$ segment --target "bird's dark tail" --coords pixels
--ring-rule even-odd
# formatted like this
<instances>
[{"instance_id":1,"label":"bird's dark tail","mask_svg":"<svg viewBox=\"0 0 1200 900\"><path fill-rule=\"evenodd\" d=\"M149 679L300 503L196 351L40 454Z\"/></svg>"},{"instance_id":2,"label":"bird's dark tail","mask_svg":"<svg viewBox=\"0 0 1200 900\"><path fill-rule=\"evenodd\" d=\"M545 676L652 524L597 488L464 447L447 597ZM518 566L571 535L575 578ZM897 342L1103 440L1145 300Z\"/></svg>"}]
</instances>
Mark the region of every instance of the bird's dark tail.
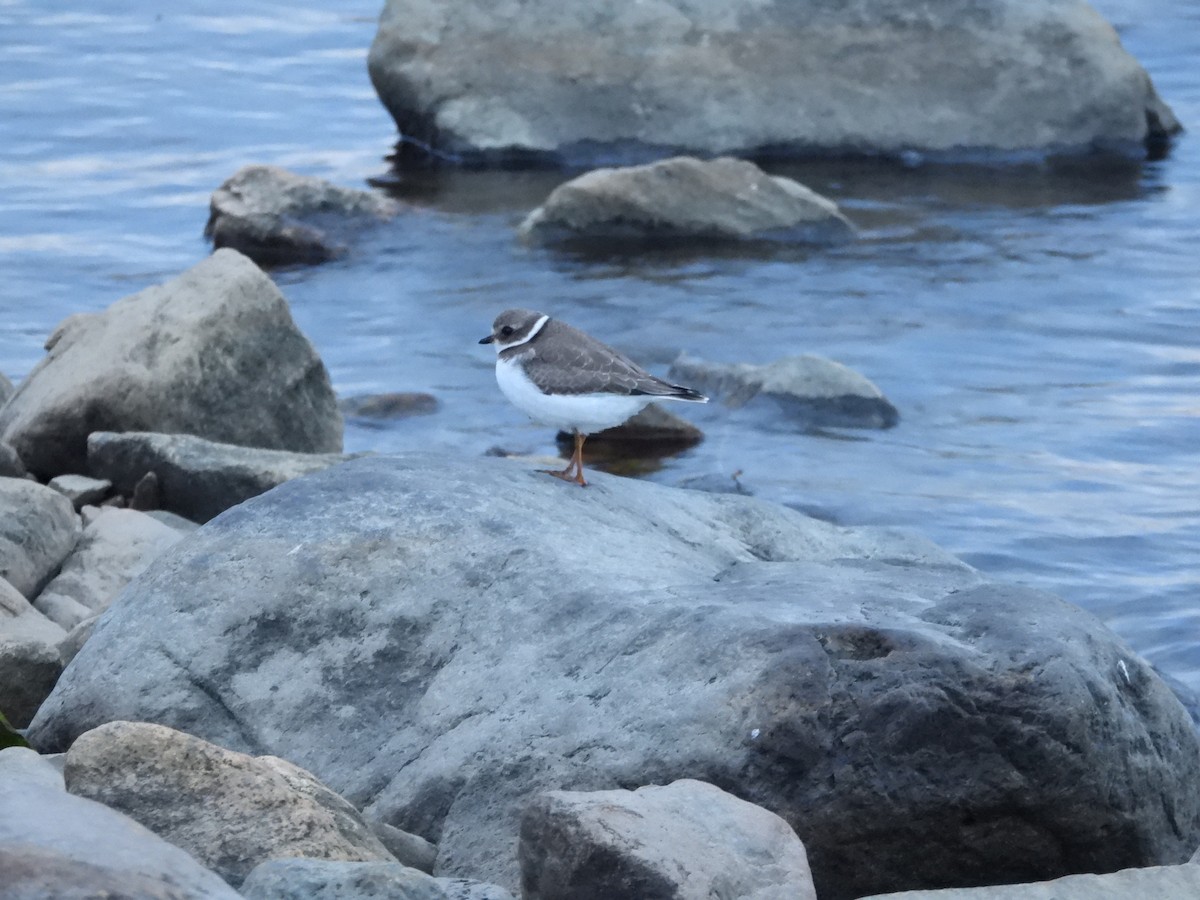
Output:
<instances>
[{"instance_id":1,"label":"bird's dark tail","mask_svg":"<svg viewBox=\"0 0 1200 900\"><path fill-rule=\"evenodd\" d=\"M699 402L703 403L708 402L709 398L697 391L680 385L671 385L672 393L667 396L673 399L692 402Z\"/></svg>"}]
</instances>

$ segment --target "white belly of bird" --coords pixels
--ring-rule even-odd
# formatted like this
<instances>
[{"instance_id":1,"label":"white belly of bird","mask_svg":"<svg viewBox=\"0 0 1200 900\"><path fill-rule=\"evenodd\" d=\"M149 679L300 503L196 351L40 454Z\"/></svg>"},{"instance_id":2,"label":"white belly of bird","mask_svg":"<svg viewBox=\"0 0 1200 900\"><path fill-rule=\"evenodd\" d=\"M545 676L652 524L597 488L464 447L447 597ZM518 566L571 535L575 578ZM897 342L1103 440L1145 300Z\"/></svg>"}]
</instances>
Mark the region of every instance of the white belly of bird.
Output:
<instances>
[{"instance_id":1,"label":"white belly of bird","mask_svg":"<svg viewBox=\"0 0 1200 900\"><path fill-rule=\"evenodd\" d=\"M496 367L496 379L501 390L512 403L537 422L569 432L575 430L585 434L591 434L620 424L637 413L655 398L647 396L626 396L606 393L561 395L545 394L527 377L519 364L498 359Z\"/></svg>"}]
</instances>

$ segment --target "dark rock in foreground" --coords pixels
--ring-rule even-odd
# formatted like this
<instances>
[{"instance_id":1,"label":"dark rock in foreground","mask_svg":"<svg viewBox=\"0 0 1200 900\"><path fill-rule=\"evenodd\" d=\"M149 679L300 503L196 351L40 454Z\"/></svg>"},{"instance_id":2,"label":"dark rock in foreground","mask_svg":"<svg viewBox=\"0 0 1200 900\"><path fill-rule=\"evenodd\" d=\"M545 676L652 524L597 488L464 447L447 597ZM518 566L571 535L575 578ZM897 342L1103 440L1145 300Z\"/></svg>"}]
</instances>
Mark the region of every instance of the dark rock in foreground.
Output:
<instances>
[{"instance_id":1,"label":"dark rock in foreground","mask_svg":"<svg viewBox=\"0 0 1200 900\"><path fill-rule=\"evenodd\" d=\"M387 0L367 62L372 83L407 143L402 150L428 144L435 159L502 162L532 158L593 166L601 160L642 160L683 152L704 156L849 152L1082 151L1160 146L1181 127L1141 66L1123 49L1113 28L1085 0L948 2L915 6L903 0L686 0L665 0L652 4L597 0L586 3L530 0L498 10L489 0Z\"/></svg>"},{"instance_id":2,"label":"dark rock in foreground","mask_svg":"<svg viewBox=\"0 0 1200 900\"><path fill-rule=\"evenodd\" d=\"M157 721L245 752L278 754L309 770L360 808L439 844L438 871L515 886L517 821L522 806L545 789L597 790L699 778L782 816L803 839L822 900L904 888L1026 880L1183 861L1200 841L1200 748L1183 708L1147 665L1091 616L1050 595L991 583L926 542L880 530L838 528L751 498L677 490L600 475L584 490L502 460L421 456L358 459L282 485L212 521L168 552L120 595L64 674L30 727L31 740L44 751L62 749L84 731L114 719Z\"/></svg>"},{"instance_id":3,"label":"dark rock in foreground","mask_svg":"<svg viewBox=\"0 0 1200 900\"><path fill-rule=\"evenodd\" d=\"M120 300L101 313L74 315L61 322L47 343L48 355L37 365L0 412L0 439L12 444L29 470L41 478L84 472L86 439L94 431L151 431L190 434L239 445L307 452L340 452L343 426L325 366L292 320L286 300L264 272L239 253L223 249L172 280Z\"/></svg>"},{"instance_id":4,"label":"dark rock in foreground","mask_svg":"<svg viewBox=\"0 0 1200 900\"><path fill-rule=\"evenodd\" d=\"M555 188L542 206L530 213L518 229L523 237L534 242L633 241L644 247L648 241L678 239L723 241L767 240L788 243L833 243L854 237L855 229L832 201L789 178L770 176L751 162L729 158L704 161L685 156L641 166L596 169Z\"/></svg>"},{"instance_id":5,"label":"dark rock in foreground","mask_svg":"<svg viewBox=\"0 0 1200 900\"><path fill-rule=\"evenodd\" d=\"M788 421L802 428L853 427L887 429L897 424L900 414L876 385L862 375L835 361L818 356L805 354L781 359L765 365L715 363L683 355L672 364L669 377L685 382L711 394L732 407L741 407L752 401L766 401Z\"/></svg>"},{"instance_id":6,"label":"dark rock in foreground","mask_svg":"<svg viewBox=\"0 0 1200 900\"><path fill-rule=\"evenodd\" d=\"M321 263L342 255L347 251L343 238L353 226L391 218L401 207L394 201L367 191L343 188L319 178L299 175L275 166L252 165L243 167L213 193L205 236L211 238L215 249L231 248L266 266Z\"/></svg>"},{"instance_id":7,"label":"dark rock in foreground","mask_svg":"<svg viewBox=\"0 0 1200 900\"><path fill-rule=\"evenodd\" d=\"M157 506L196 522L205 522L227 509L264 492L287 480L343 462L347 457L339 453L301 453L245 447L211 441L185 434L127 433L96 432L88 438L88 472L112 482L118 492L131 496L148 473L154 473L157 486Z\"/></svg>"}]
</instances>

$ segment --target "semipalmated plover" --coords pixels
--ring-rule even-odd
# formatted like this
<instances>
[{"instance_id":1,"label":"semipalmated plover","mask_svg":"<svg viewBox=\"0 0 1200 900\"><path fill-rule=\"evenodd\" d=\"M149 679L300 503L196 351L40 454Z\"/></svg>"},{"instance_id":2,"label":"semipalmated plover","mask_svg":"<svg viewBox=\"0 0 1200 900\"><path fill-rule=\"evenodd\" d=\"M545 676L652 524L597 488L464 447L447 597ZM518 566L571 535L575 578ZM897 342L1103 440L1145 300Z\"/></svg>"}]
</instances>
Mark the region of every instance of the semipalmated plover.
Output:
<instances>
[{"instance_id":1,"label":"semipalmated plover","mask_svg":"<svg viewBox=\"0 0 1200 900\"><path fill-rule=\"evenodd\" d=\"M561 471L549 470L549 474L584 485L582 451L586 435L621 424L654 400L665 399L707 403L707 397L687 387L671 384L646 372L622 354L581 331L540 312L514 308L501 313L494 321L492 333L478 342L494 345L497 353L496 378L502 392L515 405L535 420L574 434L575 450L567 467Z\"/></svg>"}]
</instances>

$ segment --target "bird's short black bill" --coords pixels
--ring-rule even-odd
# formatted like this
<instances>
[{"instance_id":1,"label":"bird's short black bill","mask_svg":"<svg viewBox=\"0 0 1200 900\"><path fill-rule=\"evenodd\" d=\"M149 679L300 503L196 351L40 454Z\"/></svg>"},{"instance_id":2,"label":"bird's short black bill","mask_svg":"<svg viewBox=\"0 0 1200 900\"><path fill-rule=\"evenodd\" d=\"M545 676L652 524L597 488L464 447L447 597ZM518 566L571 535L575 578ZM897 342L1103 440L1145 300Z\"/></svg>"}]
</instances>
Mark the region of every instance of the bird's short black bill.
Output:
<instances>
[{"instance_id":1,"label":"bird's short black bill","mask_svg":"<svg viewBox=\"0 0 1200 900\"><path fill-rule=\"evenodd\" d=\"M489 335L477 341L480 344L488 344L493 343L494 339L494 335Z\"/></svg>"}]
</instances>

